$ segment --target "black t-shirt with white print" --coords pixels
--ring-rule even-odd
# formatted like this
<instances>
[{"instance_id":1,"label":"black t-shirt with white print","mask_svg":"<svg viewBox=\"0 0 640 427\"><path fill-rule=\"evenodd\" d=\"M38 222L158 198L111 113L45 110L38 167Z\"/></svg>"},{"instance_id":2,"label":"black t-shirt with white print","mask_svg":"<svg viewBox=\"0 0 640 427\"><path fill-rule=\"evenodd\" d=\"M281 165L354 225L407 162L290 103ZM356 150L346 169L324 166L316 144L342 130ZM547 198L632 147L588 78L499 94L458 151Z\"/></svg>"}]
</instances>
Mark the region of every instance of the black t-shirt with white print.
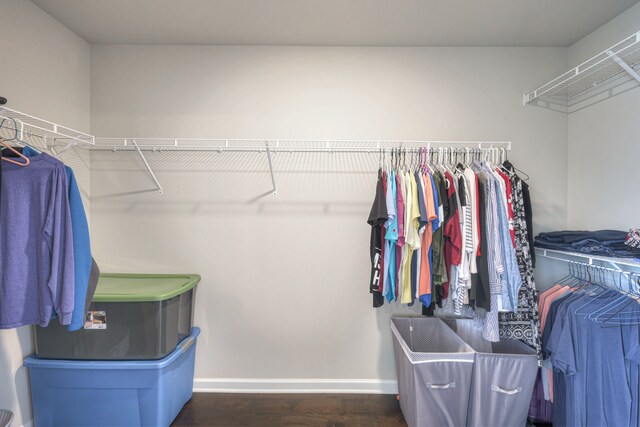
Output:
<instances>
[{"instance_id":1,"label":"black t-shirt with white print","mask_svg":"<svg viewBox=\"0 0 640 427\"><path fill-rule=\"evenodd\" d=\"M383 171L379 170L375 196L367 222L371 227L370 251L371 263L371 273L369 285L369 291L373 296L373 307L381 307L384 303L384 298L379 287L382 272L381 269L381 255L384 242L382 232L382 226L388 218L388 214L386 204L382 179L383 179L382 172Z\"/></svg>"}]
</instances>

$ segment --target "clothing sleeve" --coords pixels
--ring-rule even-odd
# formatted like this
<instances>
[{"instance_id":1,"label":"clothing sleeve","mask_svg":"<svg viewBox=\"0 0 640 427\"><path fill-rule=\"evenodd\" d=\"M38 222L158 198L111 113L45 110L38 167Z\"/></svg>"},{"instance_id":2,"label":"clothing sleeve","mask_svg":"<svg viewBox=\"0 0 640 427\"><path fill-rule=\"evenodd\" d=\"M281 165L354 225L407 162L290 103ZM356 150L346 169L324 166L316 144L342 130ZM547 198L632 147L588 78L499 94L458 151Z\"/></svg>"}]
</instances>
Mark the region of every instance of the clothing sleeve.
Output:
<instances>
[{"instance_id":1,"label":"clothing sleeve","mask_svg":"<svg viewBox=\"0 0 640 427\"><path fill-rule=\"evenodd\" d=\"M386 178L386 189L385 196L385 205L387 212L387 216L388 218L384 225L386 229L390 227L396 215L396 209L395 202L392 189L392 185L391 181L392 177L389 173Z\"/></svg>"},{"instance_id":2,"label":"clothing sleeve","mask_svg":"<svg viewBox=\"0 0 640 427\"><path fill-rule=\"evenodd\" d=\"M640 325L627 325L622 327L622 336L624 347L625 358L631 362L636 364L640 364Z\"/></svg>"},{"instance_id":3,"label":"clothing sleeve","mask_svg":"<svg viewBox=\"0 0 640 427\"><path fill-rule=\"evenodd\" d=\"M479 188L479 180L477 174L473 174L475 175L474 181L475 180L476 207L476 219L475 223L477 244L477 256L481 256L481 234L480 229L481 231L480 209L479 198L482 197Z\"/></svg>"},{"instance_id":4,"label":"clothing sleeve","mask_svg":"<svg viewBox=\"0 0 640 427\"><path fill-rule=\"evenodd\" d=\"M73 172L69 167L65 167L68 187L69 206L70 210L73 240L73 248L75 269L75 284L74 305L71 323L68 328L71 332L83 328L85 313L84 308L92 265L89 230L87 219L79 189Z\"/></svg>"},{"instance_id":5,"label":"clothing sleeve","mask_svg":"<svg viewBox=\"0 0 640 427\"><path fill-rule=\"evenodd\" d=\"M428 175L432 186L434 214L436 216L432 220L432 229L434 233L438 227L439 229L440 223L440 219L439 214L440 204L437 186L436 187L436 182L432 175Z\"/></svg>"},{"instance_id":6,"label":"clothing sleeve","mask_svg":"<svg viewBox=\"0 0 640 427\"><path fill-rule=\"evenodd\" d=\"M551 360L553 365L568 376L577 374L576 365L576 354L574 342L574 338L572 334L572 320L569 313L567 313L566 318L558 335L557 341L552 340L554 349L552 353Z\"/></svg>"},{"instance_id":7,"label":"clothing sleeve","mask_svg":"<svg viewBox=\"0 0 640 427\"><path fill-rule=\"evenodd\" d=\"M49 199L47 217L43 231L49 252L51 265L48 285L54 309L62 325L70 325L74 306L74 297L75 289L73 239L66 175L62 166L53 173Z\"/></svg>"},{"instance_id":8,"label":"clothing sleeve","mask_svg":"<svg viewBox=\"0 0 640 427\"><path fill-rule=\"evenodd\" d=\"M381 172L376 185L376 193L374 199L367 222L372 226L379 225L388 219L388 215L385 198L383 186Z\"/></svg>"},{"instance_id":9,"label":"clothing sleeve","mask_svg":"<svg viewBox=\"0 0 640 427\"><path fill-rule=\"evenodd\" d=\"M437 215L436 211L435 206L434 194L432 181L429 175L424 175L425 185L425 201L427 216L427 221L431 222L437 219Z\"/></svg>"},{"instance_id":10,"label":"clothing sleeve","mask_svg":"<svg viewBox=\"0 0 640 427\"><path fill-rule=\"evenodd\" d=\"M450 209L449 212L449 219L445 225L445 235L450 239L452 246L451 258L450 260L452 265L460 266L462 251L462 240L460 224L460 215L457 200L457 193L454 182L454 178L452 175L446 177L449 184L449 188L448 192Z\"/></svg>"},{"instance_id":11,"label":"clothing sleeve","mask_svg":"<svg viewBox=\"0 0 640 427\"><path fill-rule=\"evenodd\" d=\"M558 310L558 306L563 303L561 299L557 299L550 303L546 320L546 323L542 335L542 342L545 353L545 357L547 357L556 350L555 346L555 340L552 340L553 335L561 333L561 318L556 317Z\"/></svg>"},{"instance_id":12,"label":"clothing sleeve","mask_svg":"<svg viewBox=\"0 0 640 427\"><path fill-rule=\"evenodd\" d=\"M529 186L526 182L522 181L523 201L525 212L527 228L527 239L529 243L530 248L534 249L534 241L533 222L532 215L533 217ZM531 250L530 254L532 265L535 269L536 259L535 250Z\"/></svg>"}]
</instances>

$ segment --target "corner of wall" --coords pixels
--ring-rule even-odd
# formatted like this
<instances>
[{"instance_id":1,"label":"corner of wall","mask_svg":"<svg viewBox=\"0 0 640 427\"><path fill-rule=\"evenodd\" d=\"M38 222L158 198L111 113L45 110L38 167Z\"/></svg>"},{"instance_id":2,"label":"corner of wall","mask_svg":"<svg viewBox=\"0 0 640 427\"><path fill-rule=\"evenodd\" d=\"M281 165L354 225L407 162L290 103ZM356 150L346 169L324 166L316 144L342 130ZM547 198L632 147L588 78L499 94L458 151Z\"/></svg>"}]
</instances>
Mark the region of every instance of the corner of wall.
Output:
<instances>
[{"instance_id":1,"label":"corner of wall","mask_svg":"<svg viewBox=\"0 0 640 427\"><path fill-rule=\"evenodd\" d=\"M633 124L634 120L627 117L624 121L616 120L612 121L608 118L621 116L621 112L634 110L636 105L630 92L589 106L582 110L569 115L567 123L567 228L585 228L620 227L632 220L630 212L632 207L627 207L627 213L622 213L615 219L611 218L607 198L614 190L609 187L608 182L595 182L590 171L596 166L600 171L600 175L609 176L616 173L621 159L611 160L599 157L598 150L602 150L602 137L610 138L608 143L612 149L620 150L633 144L628 135L637 135L637 125ZM568 48L568 67L575 67L628 37L640 31L640 3L638 3L575 43ZM588 204L587 197L593 196L593 192L602 195L599 208L591 210L590 217L585 217L583 212ZM591 193L587 194L584 188L589 188Z\"/></svg>"}]
</instances>

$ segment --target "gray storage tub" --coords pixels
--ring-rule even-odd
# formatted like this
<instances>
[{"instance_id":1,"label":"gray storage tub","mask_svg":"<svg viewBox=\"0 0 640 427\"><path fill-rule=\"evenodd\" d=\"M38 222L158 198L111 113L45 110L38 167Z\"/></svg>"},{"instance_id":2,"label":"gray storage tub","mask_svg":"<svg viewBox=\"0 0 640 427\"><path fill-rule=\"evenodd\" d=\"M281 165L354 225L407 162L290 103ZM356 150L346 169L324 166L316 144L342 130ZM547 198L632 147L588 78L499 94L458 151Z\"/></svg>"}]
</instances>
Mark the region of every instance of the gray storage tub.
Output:
<instances>
[{"instance_id":1,"label":"gray storage tub","mask_svg":"<svg viewBox=\"0 0 640 427\"><path fill-rule=\"evenodd\" d=\"M401 409L409 427L428 426L443 426L460 427L466 424L470 387L474 361L474 350L438 318L403 318L393 317L391 321Z\"/></svg>"},{"instance_id":2,"label":"gray storage tub","mask_svg":"<svg viewBox=\"0 0 640 427\"><path fill-rule=\"evenodd\" d=\"M538 361L536 351L520 341L509 339L502 339L498 342L493 343L485 340L482 336L482 329L471 319L444 320L445 322L460 337L476 351L467 421L467 427L517 427L526 425L528 412L538 369Z\"/></svg>"},{"instance_id":3,"label":"gray storage tub","mask_svg":"<svg viewBox=\"0 0 640 427\"><path fill-rule=\"evenodd\" d=\"M35 327L36 354L38 358L86 360L131 360L160 359L172 352L180 341L191 334L196 287L200 280L200 275L152 275L130 274L101 274L92 303L89 308L84 329L72 332L53 319L47 328Z\"/></svg>"}]
</instances>

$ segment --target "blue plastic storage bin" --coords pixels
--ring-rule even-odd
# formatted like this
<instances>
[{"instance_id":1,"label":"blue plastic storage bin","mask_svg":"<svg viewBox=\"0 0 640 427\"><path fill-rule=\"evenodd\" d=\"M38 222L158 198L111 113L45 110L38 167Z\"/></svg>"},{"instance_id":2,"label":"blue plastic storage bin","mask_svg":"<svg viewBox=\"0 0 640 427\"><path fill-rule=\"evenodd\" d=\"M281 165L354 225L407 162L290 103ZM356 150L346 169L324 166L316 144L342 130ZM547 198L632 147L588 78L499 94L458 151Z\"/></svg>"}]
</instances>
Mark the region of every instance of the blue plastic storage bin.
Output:
<instances>
[{"instance_id":1,"label":"blue plastic storage bin","mask_svg":"<svg viewBox=\"0 0 640 427\"><path fill-rule=\"evenodd\" d=\"M190 336L181 342L174 351L163 359L148 361L80 361L40 359L30 356L24 361L29 370L36 427L53 426L169 426L192 396L196 342L200 329L194 326Z\"/></svg>"}]
</instances>

